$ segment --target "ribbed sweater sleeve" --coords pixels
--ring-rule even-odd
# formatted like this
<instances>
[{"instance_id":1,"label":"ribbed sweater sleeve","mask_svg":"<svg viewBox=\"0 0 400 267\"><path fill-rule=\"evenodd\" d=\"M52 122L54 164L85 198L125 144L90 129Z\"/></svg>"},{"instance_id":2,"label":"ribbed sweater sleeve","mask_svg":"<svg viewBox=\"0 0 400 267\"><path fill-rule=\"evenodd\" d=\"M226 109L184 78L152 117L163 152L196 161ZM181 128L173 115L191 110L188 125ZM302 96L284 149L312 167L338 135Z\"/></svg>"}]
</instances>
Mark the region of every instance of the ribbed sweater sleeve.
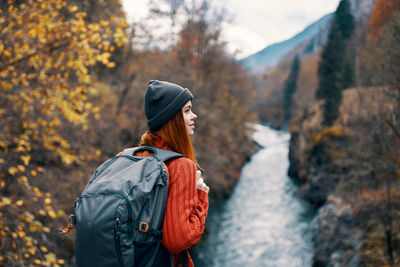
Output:
<instances>
[{"instance_id":1,"label":"ribbed sweater sleeve","mask_svg":"<svg viewBox=\"0 0 400 267\"><path fill-rule=\"evenodd\" d=\"M193 161L186 158L178 158L167 163L169 174L169 193L163 228L163 244L171 253L176 254L194 245L200 238L204 230L206 217L208 212L208 195L204 192L196 188L196 166Z\"/></svg>"}]
</instances>

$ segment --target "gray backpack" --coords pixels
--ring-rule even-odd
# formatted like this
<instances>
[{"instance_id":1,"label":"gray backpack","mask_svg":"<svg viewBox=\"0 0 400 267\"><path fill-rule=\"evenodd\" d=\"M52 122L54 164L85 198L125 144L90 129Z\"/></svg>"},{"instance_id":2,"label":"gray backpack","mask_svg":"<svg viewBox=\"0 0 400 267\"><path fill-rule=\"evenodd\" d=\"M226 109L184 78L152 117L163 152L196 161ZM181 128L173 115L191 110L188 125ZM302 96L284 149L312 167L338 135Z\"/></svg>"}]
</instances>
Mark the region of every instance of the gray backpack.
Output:
<instances>
[{"instance_id":1,"label":"gray backpack","mask_svg":"<svg viewBox=\"0 0 400 267\"><path fill-rule=\"evenodd\" d=\"M98 167L92 176L79 199L75 202L73 222L77 231L76 240L76 261L78 266L96 267L103 266L120 266L124 267L141 266L171 266L171 255L161 244L163 223L168 195L168 182L167 171L163 162L175 158L184 156L171 151L145 146L133 148L125 149L122 154L111 158ZM135 157L135 153L142 150L151 151L154 155L147 157Z\"/></svg>"}]
</instances>

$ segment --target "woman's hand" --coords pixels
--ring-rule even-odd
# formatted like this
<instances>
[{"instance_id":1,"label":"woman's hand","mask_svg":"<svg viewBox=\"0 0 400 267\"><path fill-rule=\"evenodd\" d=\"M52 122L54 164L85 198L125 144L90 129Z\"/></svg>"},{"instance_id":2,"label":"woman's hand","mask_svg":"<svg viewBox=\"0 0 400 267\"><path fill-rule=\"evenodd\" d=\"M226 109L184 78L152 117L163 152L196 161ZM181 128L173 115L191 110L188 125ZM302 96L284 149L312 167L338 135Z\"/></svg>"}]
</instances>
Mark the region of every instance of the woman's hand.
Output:
<instances>
[{"instance_id":1,"label":"woman's hand","mask_svg":"<svg viewBox=\"0 0 400 267\"><path fill-rule=\"evenodd\" d=\"M201 171L199 170L197 170L196 175L196 188L203 191L207 193L209 192L209 187L205 184L204 180L201 176Z\"/></svg>"}]
</instances>

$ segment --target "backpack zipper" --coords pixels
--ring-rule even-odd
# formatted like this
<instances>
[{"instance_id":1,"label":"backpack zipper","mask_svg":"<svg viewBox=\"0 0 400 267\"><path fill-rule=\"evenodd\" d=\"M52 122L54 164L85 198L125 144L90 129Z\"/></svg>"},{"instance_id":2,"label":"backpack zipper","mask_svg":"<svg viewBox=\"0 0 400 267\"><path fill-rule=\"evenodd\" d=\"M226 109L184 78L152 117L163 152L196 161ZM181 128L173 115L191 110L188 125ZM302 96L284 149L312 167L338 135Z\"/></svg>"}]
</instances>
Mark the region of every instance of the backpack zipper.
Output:
<instances>
[{"instance_id":1,"label":"backpack zipper","mask_svg":"<svg viewBox=\"0 0 400 267\"><path fill-rule=\"evenodd\" d=\"M118 217L117 216L114 220L115 236L114 234L115 247L118 259L119 265L122 267L124 267L124 265L121 248L120 241L120 218Z\"/></svg>"},{"instance_id":2,"label":"backpack zipper","mask_svg":"<svg viewBox=\"0 0 400 267\"><path fill-rule=\"evenodd\" d=\"M146 206L147 212L149 215L150 213L150 200L151 196L149 195L148 194Z\"/></svg>"},{"instance_id":3,"label":"backpack zipper","mask_svg":"<svg viewBox=\"0 0 400 267\"><path fill-rule=\"evenodd\" d=\"M150 199L151 197L149 193L146 197L145 203L143 205L140 211L139 212L139 213L136 220L139 224L141 220L142 219L144 210L147 209L148 212L149 210L149 205Z\"/></svg>"}]
</instances>

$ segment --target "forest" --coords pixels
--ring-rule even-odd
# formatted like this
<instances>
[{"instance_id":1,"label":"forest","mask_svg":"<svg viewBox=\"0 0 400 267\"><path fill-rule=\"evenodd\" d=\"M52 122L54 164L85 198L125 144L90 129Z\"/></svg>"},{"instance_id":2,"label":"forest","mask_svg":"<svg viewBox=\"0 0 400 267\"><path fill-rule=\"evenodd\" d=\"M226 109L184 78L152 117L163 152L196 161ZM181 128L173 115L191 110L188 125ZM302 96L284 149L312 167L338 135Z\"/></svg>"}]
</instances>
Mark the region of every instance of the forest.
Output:
<instances>
[{"instance_id":1,"label":"forest","mask_svg":"<svg viewBox=\"0 0 400 267\"><path fill-rule=\"evenodd\" d=\"M356 252L358 266L395 266L400 263L400 41L400 3L396 0L377 0L370 13L360 19L353 19L347 0L341 0L327 36L325 45L308 54L297 53L300 48L283 58L276 67L256 77L244 69L231 54L226 52L226 42L222 40L223 22L228 19L224 11L213 7L210 0L192 1L165 1L168 9L162 9L153 3L149 17L137 23L129 24L120 0L0 0L0 122L0 266L74 266L74 234L62 235L61 231L68 222L74 203L98 165L124 148L136 146L147 128L144 112L144 94L148 81L154 79L172 81L190 89L194 96L193 109L198 116L193 142L210 191L211 205L228 198L240 176L241 169L257 147L249 137L252 131L251 124L263 121L274 127L288 129L291 133L290 152L291 166L288 173L302 183L300 190L303 196L323 211L323 206L330 202L351 213L351 224L341 224L344 214L340 212L333 224L338 228L346 225L345 236L356 232L361 245L355 248L335 240L335 229L320 229L321 237L315 246L314 266L327 266L331 255L344 247L349 249L340 253L344 267ZM168 31L160 36L152 34L160 23L168 25Z\"/></svg>"},{"instance_id":2,"label":"forest","mask_svg":"<svg viewBox=\"0 0 400 267\"><path fill-rule=\"evenodd\" d=\"M400 38L400 1L377 0L367 16L358 19L352 14L349 1L340 1L329 30L326 43L317 54L311 54L304 57L300 64L295 59L287 64L289 73L281 99L282 103L294 103L282 113L296 114L290 122L291 141L290 156L292 163L288 172L301 182L300 193L319 209L313 223L316 229L313 266L353 266L398 266L400 262L399 246L400 162L400 116ZM311 89L312 93L308 93L310 106L304 106L295 95ZM315 79L307 79L311 67ZM280 125L286 117L281 115L281 121L274 119ZM315 85L309 87L311 80Z\"/></svg>"}]
</instances>

